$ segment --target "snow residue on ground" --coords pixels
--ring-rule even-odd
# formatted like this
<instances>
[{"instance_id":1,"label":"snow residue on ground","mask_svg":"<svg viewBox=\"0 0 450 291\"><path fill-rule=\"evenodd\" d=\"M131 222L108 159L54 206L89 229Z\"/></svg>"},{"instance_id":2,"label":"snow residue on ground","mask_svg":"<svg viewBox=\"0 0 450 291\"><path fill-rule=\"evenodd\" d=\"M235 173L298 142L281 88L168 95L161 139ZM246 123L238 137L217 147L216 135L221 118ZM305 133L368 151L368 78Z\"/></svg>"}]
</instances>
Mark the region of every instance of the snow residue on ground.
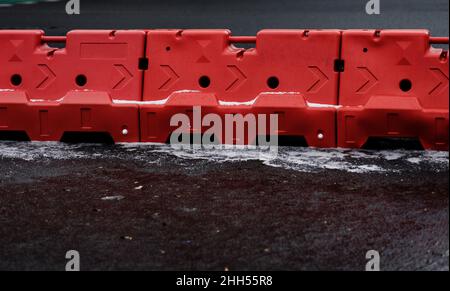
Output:
<instances>
[{"instance_id":1,"label":"snow residue on ground","mask_svg":"<svg viewBox=\"0 0 450 291\"><path fill-rule=\"evenodd\" d=\"M32 161L40 159L76 159L87 158L95 153L89 154L75 150L72 146L65 144L54 142L0 142L0 158L10 158L19 159L27 161Z\"/></svg>"},{"instance_id":2,"label":"snow residue on ground","mask_svg":"<svg viewBox=\"0 0 450 291\"><path fill-rule=\"evenodd\" d=\"M69 144L53 142L0 142L0 166L2 159L17 159L27 161L54 160L93 159L121 159L137 161L156 166L163 164L168 161L184 161L197 160L214 163L258 161L268 166L288 169L305 172L316 172L324 170L337 170L354 173L399 172L406 170L426 168L435 171L441 171L448 170L449 164L449 153L432 151L406 151L402 150L382 151L304 148L281 147L274 151L264 150L253 147L208 147L200 149L196 148L177 149L165 144L156 144L136 143L112 145L84 144Z\"/></svg>"}]
</instances>

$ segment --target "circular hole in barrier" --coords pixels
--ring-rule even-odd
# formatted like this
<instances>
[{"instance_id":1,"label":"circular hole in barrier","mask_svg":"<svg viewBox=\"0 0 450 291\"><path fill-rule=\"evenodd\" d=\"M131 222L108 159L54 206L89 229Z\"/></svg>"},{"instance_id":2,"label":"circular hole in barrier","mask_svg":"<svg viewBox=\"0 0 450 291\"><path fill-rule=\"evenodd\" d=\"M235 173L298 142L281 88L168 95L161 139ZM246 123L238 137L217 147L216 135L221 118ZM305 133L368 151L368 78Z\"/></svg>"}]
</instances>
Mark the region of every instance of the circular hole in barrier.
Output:
<instances>
[{"instance_id":1,"label":"circular hole in barrier","mask_svg":"<svg viewBox=\"0 0 450 291\"><path fill-rule=\"evenodd\" d=\"M81 87L85 86L87 83L87 77L84 75L81 74L77 76L75 80L77 85Z\"/></svg>"},{"instance_id":2,"label":"circular hole in barrier","mask_svg":"<svg viewBox=\"0 0 450 291\"><path fill-rule=\"evenodd\" d=\"M17 74L15 74L11 76L11 83L13 86L17 86L21 85L22 81L22 79L21 75Z\"/></svg>"},{"instance_id":3,"label":"circular hole in barrier","mask_svg":"<svg viewBox=\"0 0 450 291\"><path fill-rule=\"evenodd\" d=\"M368 52L368 48L363 48L363 52L366 53Z\"/></svg>"},{"instance_id":4,"label":"circular hole in barrier","mask_svg":"<svg viewBox=\"0 0 450 291\"><path fill-rule=\"evenodd\" d=\"M167 50L165 51L170 51L171 49L170 45L169 47L168 45L165 49Z\"/></svg>"},{"instance_id":5,"label":"circular hole in barrier","mask_svg":"<svg viewBox=\"0 0 450 291\"><path fill-rule=\"evenodd\" d=\"M201 76L199 79L199 83L200 87L205 88L209 87L211 82L209 77L207 76Z\"/></svg>"},{"instance_id":6,"label":"circular hole in barrier","mask_svg":"<svg viewBox=\"0 0 450 291\"><path fill-rule=\"evenodd\" d=\"M412 86L412 82L408 79L404 79L400 81L399 85L400 89L404 92L407 92L411 90Z\"/></svg>"},{"instance_id":7,"label":"circular hole in barrier","mask_svg":"<svg viewBox=\"0 0 450 291\"><path fill-rule=\"evenodd\" d=\"M268 87L272 89L276 89L279 85L279 79L277 77L273 76L268 78L267 83Z\"/></svg>"}]
</instances>

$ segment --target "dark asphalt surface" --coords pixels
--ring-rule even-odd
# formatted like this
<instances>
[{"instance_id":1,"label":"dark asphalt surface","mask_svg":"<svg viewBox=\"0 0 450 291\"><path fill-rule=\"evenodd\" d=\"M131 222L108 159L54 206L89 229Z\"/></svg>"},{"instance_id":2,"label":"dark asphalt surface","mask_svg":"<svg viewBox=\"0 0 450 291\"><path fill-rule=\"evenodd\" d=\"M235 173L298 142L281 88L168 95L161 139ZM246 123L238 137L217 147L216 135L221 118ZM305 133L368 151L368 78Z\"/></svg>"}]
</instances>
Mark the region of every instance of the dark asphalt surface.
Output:
<instances>
[{"instance_id":1,"label":"dark asphalt surface","mask_svg":"<svg viewBox=\"0 0 450 291\"><path fill-rule=\"evenodd\" d=\"M392 155L360 151L353 152L282 149L282 158L271 162L264 159L247 159L247 155L214 153L194 155L172 152L164 146L150 147L102 146L88 145L74 146L0 142L0 270L63 270L66 262L65 253L72 248L80 251L82 270L272 270L365 270L365 252L371 249L380 251L382 270L449 270L448 153L396 152ZM365 1L165 1L82 1L81 16L69 16L64 13L64 1L26 6L21 5L0 9L0 28L41 28L53 36L78 28L230 28L235 35L250 35L263 28L428 28L436 36L448 36L448 1L382 1L381 16L367 16L364 11ZM121 200L103 200L106 196Z\"/></svg>"},{"instance_id":2,"label":"dark asphalt surface","mask_svg":"<svg viewBox=\"0 0 450 291\"><path fill-rule=\"evenodd\" d=\"M76 145L2 142L0 146L0 270L62 270L65 265L64 253L71 248L80 251L83 270L265 270L365 270L365 252L372 249L380 251L382 270L448 270L449 233L448 188L449 184L448 153L340 151L283 148L276 159L259 159L244 151L187 153L172 151L169 146L128 146ZM314 166L302 164L309 159L321 161ZM103 200L107 197L117 197L121 200Z\"/></svg>"}]
</instances>

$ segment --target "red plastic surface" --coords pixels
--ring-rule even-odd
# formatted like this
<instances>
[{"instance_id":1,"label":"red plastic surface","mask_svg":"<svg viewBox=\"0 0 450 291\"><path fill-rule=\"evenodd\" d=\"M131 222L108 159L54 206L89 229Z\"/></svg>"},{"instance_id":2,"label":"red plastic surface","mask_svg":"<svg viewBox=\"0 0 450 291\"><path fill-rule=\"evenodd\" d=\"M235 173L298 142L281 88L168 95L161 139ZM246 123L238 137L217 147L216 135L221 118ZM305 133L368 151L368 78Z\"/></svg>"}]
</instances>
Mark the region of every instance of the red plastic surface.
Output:
<instances>
[{"instance_id":1,"label":"red plastic surface","mask_svg":"<svg viewBox=\"0 0 450 291\"><path fill-rule=\"evenodd\" d=\"M110 31L106 30L78 31L68 32L65 49L52 48L42 41L43 32L38 30L26 30L22 31L8 30L0 30L0 61L1 65L0 76L0 88L7 89L24 90L30 99L58 100L70 90L89 90L107 92L114 99L141 100L142 72L138 70L139 58L144 56L145 31ZM21 75L22 84L16 86L11 83L12 75ZM83 87L75 82L78 76L86 76L86 83Z\"/></svg>"},{"instance_id":2,"label":"red plastic surface","mask_svg":"<svg viewBox=\"0 0 450 291\"><path fill-rule=\"evenodd\" d=\"M158 100L165 99L174 92L182 90L199 90L206 93L213 93L219 100L228 101L246 102L254 99L263 92L300 92L306 96L307 101L316 103L337 104L338 73L334 71L334 62L339 56L339 48L340 34L339 30L325 30L321 31L313 30L261 30L256 37L256 48L246 50L230 42L230 30L156 30L147 32L147 55L150 59L149 71L145 75L144 100ZM279 85L272 89L267 83L270 77L278 80ZM209 79L210 83L207 87L199 82L202 77Z\"/></svg>"},{"instance_id":3,"label":"red plastic surface","mask_svg":"<svg viewBox=\"0 0 450 291\"><path fill-rule=\"evenodd\" d=\"M429 41L429 33L425 30L349 30L343 32L342 41L342 57L345 61L345 71L341 73L340 94L339 103L342 107L338 110L338 147L362 147L369 137L408 137L419 138L423 146L427 149L436 149L443 150L448 149L448 117L449 99L448 76L448 51L431 47Z\"/></svg>"},{"instance_id":4,"label":"red plastic surface","mask_svg":"<svg viewBox=\"0 0 450 291\"><path fill-rule=\"evenodd\" d=\"M58 49L50 46L45 42L53 39L43 39L43 32L38 30L1 30L0 38L0 130L17 131L25 131L32 140L59 140L63 132L73 131L80 132L109 132L115 141L139 141L138 105L114 105L112 99L140 101L142 94L142 72L138 68L139 59L144 56L145 31L110 31L106 30L72 31L68 33L65 48ZM128 128L126 135L122 134L122 128Z\"/></svg>"},{"instance_id":5,"label":"red plastic surface","mask_svg":"<svg viewBox=\"0 0 450 291\"><path fill-rule=\"evenodd\" d=\"M449 102L448 79L448 50L431 48L430 43L448 43L448 38L437 37L431 38L426 30L262 30L255 36L232 36L228 30L136 30L124 31L98 30L72 31L65 37L49 37L37 30L0 30L0 131L25 131L32 140L60 140L64 132L105 132L110 134L116 142L166 142L175 127L170 125L170 120L177 112L192 116L193 107L201 106L202 116L215 112L224 121L227 114L258 114L279 116L278 136L304 137L309 146L324 147L363 147L369 137L417 137L426 149L447 150L449 141L448 112ZM204 133L208 126L195 127L191 121L190 133ZM49 42L65 43L65 48L59 49L49 46ZM254 48L240 48L241 44L254 44ZM251 136L245 143L255 143ZM226 142L223 135L219 140Z\"/></svg>"},{"instance_id":6,"label":"red plastic surface","mask_svg":"<svg viewBox=\"0 0 450 291\"><path fill-rule=\"evenodd\" d=\"M334 62L339 56L340 30L261 30L255 38L247 37L231 37L229 30L154 30L147 33L147 54L150 58L150 66L144 77L145 83L143 101L166 101L165 104L156 106L148 104L141 106L141 141L154 142L165 142L174 128L169 126L170 117L177 113L185 113L191 111L193 106L202 106L202 114L215 113L225 120L225 114L266 114L277 113L279 117L279 135L298 136L304 137L310 146L326 147L335 147L335 127L334 110L332 106L318 109L307 106L307 102L333 105L337 105L338 73L334 71ZM248 49L240 48L237 42L246 43L255 42L255 47ZM316 138L320 132L324 132L324 139ZM202 133L205 128L191 130Z\"/></svg>"},{"instance_id":7,"label":"red plastic surface","mask_svg":"<svg viewBox=\"0 0 450 291\"><path fill-rule=\"evenodd\" d=\"M193 106L201 106L201 115L202 119L210 113L216 114L221 117L223 134L218 139L223 143L229 143L225 137L225 115L242 114L245 118L246 114L260 115L265 115L266 120L265 131L258 127L255 131L262 135L271 136L269 120L271 114L278 114L278 130L276 134L280 136L291 136L304 137L309 146L322 147L333 147L335 143L335 107L309 107L303 95L296 93L275 94L263 93L257 96L253 101L246 104L232 105L223 105L213 93L183 92L177 92L172 94L164 104L145 104L141 106L141 140L148 142L167 142L171 133L177 128L170 126L170 118L179 112L190 116L190 130L183 133L192 133L196 134L205 133L210 126L195 126L192 116ZM256 136L251 136L246 140L242 141L236 140L237 136L235 133L233 143L242 144L256 144Z\"/></svg>"},{"instance_id":8,"label":"red plastic surface","mask_svg":"<svg viewBox=\"0 0 450 291\"><path fill-rule=\"evenodd\" d=\"M35 102L29 100L24 92L16 91L2 93L0 99L0 130L17 131L25 131L31 140L40 141L59 141L65 132L94 132L109 133L115 142L134 142L139 141L139 128L138 105L127 105L113 104L109 95L104 92L95 92L73 91L69 93L60 101L55 101Z\"/></svg>"}]
</instances>

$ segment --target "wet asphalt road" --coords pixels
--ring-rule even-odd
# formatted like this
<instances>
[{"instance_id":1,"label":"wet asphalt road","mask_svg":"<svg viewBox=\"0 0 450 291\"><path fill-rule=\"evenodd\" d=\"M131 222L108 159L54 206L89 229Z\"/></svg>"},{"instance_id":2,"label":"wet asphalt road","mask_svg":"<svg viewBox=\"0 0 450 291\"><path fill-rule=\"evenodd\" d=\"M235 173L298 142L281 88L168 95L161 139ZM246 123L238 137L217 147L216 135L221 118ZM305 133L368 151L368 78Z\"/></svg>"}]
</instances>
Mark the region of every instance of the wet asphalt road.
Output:
<instances>
[{"instance_id":1,"label":"wet asphalt road","mask_svg":"<svg viewBox=\"0 0 450 291\"><path fill-rule=\"evenodd\" d=\"M83 270L365 270L365 252L372 249L380 251L382 270L449 270L448 153L434 153L432 158L421 152L397 152L382 157L376 152L353 151L349 152L296 149L283 149L282 157L273 163L237 152L230 155L214 153L196 155L176 154L165 146L150 146L46 145L25 143L0 143L0 270L63 270L66 262L64 255L70 248L80 251ZM296 168L289 164L300 151L297 160L314 159L322 161L312 168L299 163Z\"/></svg>"},{"instance_id":2,"label":"wet asphalt road","mask_svg":"<svg viewBox=\"0 0 450 291\"><path fill-rule=\"evenodd\" d=\"M363 270L366 262L365 253L371 249L380 251L382 270L449 270L448 152L438 163L418 153L401 154L396 158L371 153L361 160L365 152L352 153L353 158L336 153L301 152L300 156L286 155L283 160L269 163L265 160L223 157L216 153L201 157L185 156L151 148L130 148L118 146L51 146L0 142L0 270L63 270L66 262L64 257L67 250L74 249L80 251L82 270L272 270ZM70 17L64 13L64 1L6 8L0 8L0 28L41 28L51 35L59 35L76 28L230 28L235 35L251 35L264 28L428 28L436 36L448 35L448 1L382 1L382 15L368 17L364 12L364 1L163 1L82 1L82 15ZM109 196L121 200L103 200Z\"/></svg>"}]
</instances>

